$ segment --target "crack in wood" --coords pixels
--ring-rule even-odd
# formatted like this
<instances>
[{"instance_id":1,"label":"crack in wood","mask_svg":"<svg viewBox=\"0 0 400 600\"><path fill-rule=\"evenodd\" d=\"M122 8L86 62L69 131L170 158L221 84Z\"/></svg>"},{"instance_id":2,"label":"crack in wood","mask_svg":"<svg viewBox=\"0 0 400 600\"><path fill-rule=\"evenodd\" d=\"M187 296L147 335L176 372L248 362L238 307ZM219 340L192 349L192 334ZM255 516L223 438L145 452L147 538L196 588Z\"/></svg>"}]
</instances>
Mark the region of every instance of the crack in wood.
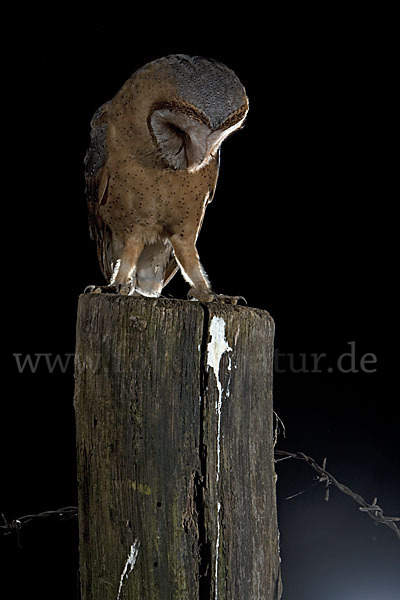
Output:
<instances>
[{"instance_id":1,"label":"crack in wood","mask_svg":"<svg viewBox=\"0 0 400 600\"><path fill-rule=\"evenodd\" d=\"M120 597L139 597L145 600L212 600L280 598L279 562L274 480L272 425L272 368L273 322L265 311L212 303L208 305L175 300L155 300L97 294L80 297L77 330L75 403L77 431L80 532L80 563L82 599L99 598L115 600L120 585ZM141 540L140 556L136 562L136 551L131 542ZM234 351L221 354L229 341ZM220 325L213 336L212 321ZM225 323L223 338L221 320Z\"/></svg>"},{"instance_id":2,"label":"crack in wood","mask_svg":"<svg viewBox=\"0 0 400 600\"><path fill-rule=\"evenodd\" d=\"M200 389L200 421L199 444L200 471L195 480L195 502L198 519L198 525L199 535L198 540L199 562L199 600L211 600L211 558L211 543L207 536L206 517L205 511L206 505L206 495L207 491L206 487L207 477L207 446L205 442L205 433L204 429L206 418L206 394L208 386L208 372L206 359L207 355L207 348L209 333L209 326L210 316L207 306L202 305L204 317L203 322L203 333L201 343Z\"/></svg>"}]
</instances>

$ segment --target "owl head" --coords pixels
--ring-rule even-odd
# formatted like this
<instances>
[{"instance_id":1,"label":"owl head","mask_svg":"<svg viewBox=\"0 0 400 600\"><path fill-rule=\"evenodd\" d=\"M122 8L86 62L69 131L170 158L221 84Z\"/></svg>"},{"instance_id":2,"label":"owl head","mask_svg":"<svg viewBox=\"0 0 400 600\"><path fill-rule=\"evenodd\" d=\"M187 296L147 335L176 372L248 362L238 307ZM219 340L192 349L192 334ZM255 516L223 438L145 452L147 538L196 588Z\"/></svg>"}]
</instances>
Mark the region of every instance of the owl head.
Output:
<instances>
[{"instance_id":1,"label":"owl head","mask_svg":"<svg viewBox=\"0 0 400 600\"><path fill-rule=\"evenodd\" d=\"M242 126L248 110L248 101L244 87L234 72L221 63L200 57L191 57L184 55L172 55L151 63L156 78L158 70L167 81L165 98L160 98L152 105L148 115L147 124L154 143L168 167L175 169L186 169L193 172L205 165L217 152L223 140L233 132Z\"/></svg>"}]
</instances>

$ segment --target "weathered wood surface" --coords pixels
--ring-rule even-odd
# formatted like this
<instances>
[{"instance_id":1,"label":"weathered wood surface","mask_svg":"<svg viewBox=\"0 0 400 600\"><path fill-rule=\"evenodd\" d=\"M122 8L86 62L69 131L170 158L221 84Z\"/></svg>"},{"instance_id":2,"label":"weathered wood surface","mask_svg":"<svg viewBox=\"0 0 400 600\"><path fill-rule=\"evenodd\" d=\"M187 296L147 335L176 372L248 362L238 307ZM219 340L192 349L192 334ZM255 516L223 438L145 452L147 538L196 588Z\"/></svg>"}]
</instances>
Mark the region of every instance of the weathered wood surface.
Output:
<instances>
[{"instance_id":1,"label":"weathered wood surface","mask_svg":"<svg viewBox=\"0 0 400 600\"><path fill-rule=\"evenodd\" d=\"M89 294L80 296L77 322L75 407L77 431L80 538L80 569L82 600L277 600L280 596L280 570L273 456L272 387L273 321L265 311L244 307L161 299L148 299L102 294Z\"/></svg>"}]
</instances>

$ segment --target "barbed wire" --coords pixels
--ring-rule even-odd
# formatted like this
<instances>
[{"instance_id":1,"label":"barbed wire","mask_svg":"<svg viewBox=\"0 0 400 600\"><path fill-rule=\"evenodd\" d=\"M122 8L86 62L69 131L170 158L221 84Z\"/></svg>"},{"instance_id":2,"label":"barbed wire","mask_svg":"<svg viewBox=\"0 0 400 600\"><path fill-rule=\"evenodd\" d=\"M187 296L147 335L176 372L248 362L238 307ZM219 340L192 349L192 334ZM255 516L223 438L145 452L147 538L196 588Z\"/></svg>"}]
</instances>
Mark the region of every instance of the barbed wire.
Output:
<instances>
[{"instance_id":1,"label":"barbed wire","mask_svg":"<svg viewBox=\"0 0 400 600\"><path fill-rule=\"evenodd\" d=\"M372 503L368 503L362 496L352 490L347 486L338 481L333 475L326 470L326 458L324 458L321 466L312 458L301 452L289 452L275 449L274 454L283 457L274 461L277 462L291 458L304 461L312 467L318 473L317 482L325 484L325 500L329 501L329 486L333 485L343 493L351 497L359 506L359 510L365 513L377 523L383 524L389 527L397 536L400 540L400 530L396 523L400 521L400 517L391 517L384 515L383 510L377 503L377 496L373 499ZM293 497L299 494L295 494Z\"/></svg>"},{"instance_id":2,"label":"barbed wire","mask_svg":"<svg viewBox=\"0 0 400 600\"><path fill-rule=\"evenodd\" d=\"M15 534L17 538L18 546L21 547L21 528L32 521L52 517L56 517L62 520L68 520L77 516L78 512L78 508L75 506L68 506L55 510L51 510L35 514L31 514L20 517L11 521L8 521L4 514L1 515L3 521L3 525L0 525L0 533L7 535Z\"/></svg>"},{"instance_id":3,"label":"barbed wire","mask_svg":"<svg viewBox=\"0 0 400 600\"><path fill-rule=\"evenodd\" d=\"M333 485L343 493L353 499L359 506L359 510L365 513L377 523L383 524L390 528L400 540L400 530L396 523L400 521L400 517L391 517L384 515L383 510L378 504L377 497L373 499L372 503L368 503L362 496L337 480L331 473L326 470L326 458L324 458L321 466L311 457L301 452L291 452L275 449L274 454L282 458L275 458L275 462L280 462L289 459L294 459L301 460L309 464L318 475L316 478L317 483L325 483L325 500L328 501L329 497L330 486ZM75 506L68 506L55 510L46 511L36 514L30 514L8 521L3 513L1 516L3 520L3 525L0 525L0 533L7 535L15 534L20 547L20 542L21 528L32 521L53 517L59 518L62 520L66 520L76 517L79 509ZM289 497L288 499L298 496L304 492L302 491ZM275 434L274 442L276 443L277 434ZM280 421L283 428L284 424Z\"/></svg>"}]
</instances>

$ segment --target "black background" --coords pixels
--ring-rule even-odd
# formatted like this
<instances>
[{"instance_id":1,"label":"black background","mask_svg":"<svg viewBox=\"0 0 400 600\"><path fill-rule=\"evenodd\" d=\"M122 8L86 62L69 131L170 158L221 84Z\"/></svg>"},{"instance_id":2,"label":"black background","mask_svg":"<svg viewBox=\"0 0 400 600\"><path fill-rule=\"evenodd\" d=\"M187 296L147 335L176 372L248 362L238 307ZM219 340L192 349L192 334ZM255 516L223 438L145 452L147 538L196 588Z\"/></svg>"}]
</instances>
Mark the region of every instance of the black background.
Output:
<instances>
[{"instance_id":1,"label":"black background","mask_svg":"<svg viewBox=\"0 0 400 600\"><path fill-rule=\"evenodd\" d=\"M104 14L87 20L77 15L24 14L3 21L3 33L8 35L3 56L7 84L3 92L3 208L3 262L4 374L1 420L1 474L0 510L8 519L76 504L72 360L63 375L57 367L51 374L42 362L35 373L19 372L14 354L73 354L77 297L88 283L101 283L94 243L89 240L84 192L83 159L89 137L89 122L96 108L113 96L132 72L150 60L175 52L204 55L224 62L238 74L249 95L250 109L245 128L223 143L220 174L215 200L208 209L198 245L202 261L216 292L245 295L249 305L269 310L276 323L276 346L282 357L274 384L275 409L286 425L286 439L280 436L278 448L308 453L320 462L327 456L327 469L371 502L375 495L387 515L400 514L398 418L398 392L394 382L397 315L392 303L397 275L394 264L395 189L394 83L392 15L297 12L282 9L282 14L234 14L217 22L205 9L198 16L180 20L170 14L161 14L159 30L154 26L155 15ZM393 600L400 595L400 544L392 530L373 523L349 498L332 488L329 503L323 501L324 490L308 466L289 460L277 464L284 600ZM14 536L0 537L1 561L0 590L12 589L7 598L76 598L77 521L44 520L23 527L20 549ZM300 368L301 353L310 361L312 353L327 353L319 372L292 372L287 354L294 354L294 368ZM358 372L342 372L337 366L338 357L350 350L353 341ZM184 298L188 287L178 274L165 292ZM375 372L362 372L359 361L366 352L376 355ZM349 356L341 364L348 370L351 365Z\"/></svg>"}]
</instances>

